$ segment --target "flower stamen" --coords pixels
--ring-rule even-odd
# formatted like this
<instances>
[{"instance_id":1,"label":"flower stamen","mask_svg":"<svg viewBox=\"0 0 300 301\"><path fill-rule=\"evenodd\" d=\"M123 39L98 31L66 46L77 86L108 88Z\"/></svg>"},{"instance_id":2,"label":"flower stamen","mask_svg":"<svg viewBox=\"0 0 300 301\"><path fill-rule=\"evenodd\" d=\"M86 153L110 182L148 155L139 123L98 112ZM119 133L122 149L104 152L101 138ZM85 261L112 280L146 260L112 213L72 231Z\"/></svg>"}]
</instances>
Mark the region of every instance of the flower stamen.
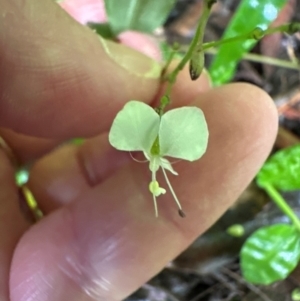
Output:
<instances>
[{"instance_id":1,"label":"flower stamen","mask_svg":"<svg viewBox=\"0 0 300 301\"><path fill-rule=\"evenodd\" d=\"M161 166L165 179L170 190L178 207L178 213L181 217L185 217L185 215L184 211L183 211L180 203L174 191L168 178L164 168L165 167Z\"/></svg>"},{"instance_id":2,"label":"flower stamen","mask_svg":"<svg viewBox=\"0 0 300 301\"><path fill-rule=\"evenodd\" d=\"M165 194L166 192L166 190L164 188L160 187L158 182L155 180L154 180L149 183L149 189L153 196L154 205L155 211L155 216L158 217L158 213L156 197L157 197L162 194Z\"/></svg>"}]
</instances>

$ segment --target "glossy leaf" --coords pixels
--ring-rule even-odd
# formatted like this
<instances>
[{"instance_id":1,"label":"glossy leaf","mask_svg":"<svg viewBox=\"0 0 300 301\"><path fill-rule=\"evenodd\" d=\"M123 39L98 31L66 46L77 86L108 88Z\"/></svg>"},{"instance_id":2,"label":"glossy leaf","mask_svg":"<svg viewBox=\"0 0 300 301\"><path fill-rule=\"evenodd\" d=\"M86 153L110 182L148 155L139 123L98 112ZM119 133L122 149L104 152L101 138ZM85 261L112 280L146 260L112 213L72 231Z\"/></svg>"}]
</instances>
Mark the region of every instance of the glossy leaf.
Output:
<instances>
[{"instance_id":1,"label":"glossy leaf","mask_svg":"<svg viewBox=\"0 0 300 301\"><path fill-rule=\"evenodd\" d=\"M223 35L222 39L233 37L240 35L249 33L257 27L259 27L264 30L269 26L272 21L276 19L278 13L287 1L285 0L242 0L235 14ZM236 67L244 54L250 51L257 42L258 41L246 39L226 44L220 45L218 52L213 61L209 69L212 80L215 85L220 85L230 80L234 75Z\"/></svg>"},{"instance_id":2,"label":"glossy leaf","mask_svg":"<svg viewBox=\"0 0 300 301\"><path fill-rule=\"evenodd\" d=\"M244 278L249 282L257 284L262 284L267 285L279 280L285 279L298 264L300 256L300 234L293 226L284 224L278 224L261 228L250 236L244 245L241 251L241 267Z\"/></svg>"},{"instance_id":3,"label":"glossy leaf","mask_svg":"<svg viewBox=\"0 0 300 301\"><path fill-rule=\"evenodd\" d=\"M109 22L113 31L116 35L123 31L128 30L133 30L150 33L164 23L168 16L176 1L174 0L105 0L105 4L106 10L108 16Z\"/></svg>"},{"instance_id":4,"label":"glossy leaf","mask_svg":"<svg viewBox=\"0 0 300 301\"><path fill-rule=\"evenodd\" d=\"M277 189L284 191L288 191L293 190L300 189L300 144L292 147L284 149L278 152L272 156L270 158L264 165L260 171L257 176L257 181L258 185L262 187L266 184L270 184Z\"/></svg>"}]
</instances>

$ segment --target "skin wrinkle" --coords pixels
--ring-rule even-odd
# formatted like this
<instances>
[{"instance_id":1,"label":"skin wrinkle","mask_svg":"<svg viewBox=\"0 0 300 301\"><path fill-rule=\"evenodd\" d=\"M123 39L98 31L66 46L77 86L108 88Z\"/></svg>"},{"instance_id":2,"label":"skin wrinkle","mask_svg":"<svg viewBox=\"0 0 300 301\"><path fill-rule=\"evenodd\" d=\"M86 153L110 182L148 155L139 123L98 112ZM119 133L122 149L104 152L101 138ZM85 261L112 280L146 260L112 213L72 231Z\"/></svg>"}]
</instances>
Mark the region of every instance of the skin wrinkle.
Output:
<instances>
[{"instance_id":1,"label":"skin wrinkle","mask_svg":"<svg viewBox=\"0 0 300 301\"><path fill-rule=\"evenodd\" d=\"M105 240L101 243L101 250L103 251L96 254L101 258L99 260L90 256L88 249L89 249L89 241L93 241L85 237L86 241L78 241L78 237L80 237L76 232L77 227L73 213L72 207L67 207L69 218L70 227L72 231L70 242L73 256L69 253L63 255L63 262L59 264L60 270L80 288L84 292L94 300L104 300L102 301L110 300L110 295L116 295L118 289L112 285L112 282L104 276L100 269L97 270L92 262L100 262L100 266L103 261L109 262L114 258L113 254L115 250L117 254L119 249L123 249L119 245L124 243L123 241L125 236L123 234L124 228L120 231L123 232L112 235L107 235L109 238ZM114 222L114 215L109 219L111 224L106 223L105 226L108 232ZM90 232L98 232L96 228L90 227ZM81 249L80 246L84 246L84 249ZM105 238L105 235L101 236Z\"/></svg>"},{"instance_id":2,"label":"skin wrinkle","mask_svg":"<svg viewBox=\"0 0 300 301\"><path fill-rule=\"evenodd\" d=\"M24 277L22 281L16 286L11 290L11 294L19 293L17 292L20 291L22 296L22 297L20 301L36 300L36 297L39 296L38 288L37 288L33 285L34 281L34 275L32 275L28 277Z\"/></svg>"},{"instance_id":3,"label":"skin wrinkle","mask_svg":"<svg viewBox=\"0 0 300 301\"><path fill-rule=\"evenodd\" d=\"M33 267L37 272L30 275L26 270L22 272L26 274L22 277L22 280L17 286L13 288L13 293L19 293L16 291L20 290L20 295L22 296L20 301L26 301L31 300L35 301L43 299L46 297L45 289L40 289L36 286L34 284L37 278L42 282L43 288L46 287L51 290L55 290L53 283L55 283L55 278L49 273L44 273L44 270L47 269L47 264L45 261L42 267L40 261L36 263L40 257L43 257L45 250L41 249L37 249L34 253L30 254L30 258L27 259L30 261L31 270ZM24 288L26 289L26 293L24 293ZM27 273L29 276L28 278Z\"/></svg>"},{"instance_id":4,"label":"skin wrinkle","mask_svg":"<svg viewBox=\"0 0 300 301\"><path fill-rule=\"evenodd\" d=\"M97 171L94 170L93 165L88 162L90 162L84 154L83 152L77 152L77 159L79 167L83 176L86 181L87 184L92 187L98 183L100 183L102 179L98 176L97 175Z\"/></svg>"},{"instance_id":5,"label":"skin wrinkle","mask_svg":"<svg viewBox=\"0 0 300 301\"><path fill-rule=\"evenodd\" d=\"M101 300L105 301L110 295L113 290L110 282L106 279L100 276L91 276L91 270L84 272L88 269L83 266L78 264L77 261L68 256L69 257L65 257L65 262L58 265L58 269L72 281L73 281L76 286L85 294L90 297L94 300ZM66 268L66 263L69 265Z\"/></svg>"},{"instance_id":6,"label":"skin wrinkle","mask_svg":"<svg viewBox=\"0 0 300 301\"><path fill-rule=\"evenodd\" d=\"M110 176L120 167L130 162L130 156L124 152L122 153L116 150L111 147L108 141L108 133L104 133L104 134L87 141L81 146L80 146L76 152L77 163L87 184L91 187L101 183L104 180ZM99 153L99 149L101 149L101 153Z\"/></svg>"},{"instance_id":7,"label":"skin wrinkle","mask_svg":"<svg viewBox=\"0 0 300 301\"><path fill-rule=\"evenodd\" d=\"M76 273L73 273L73 277L67 277L70 282L65 288L56 284L62 276L62 269L58 269L63 263L66 267L66 262L63 257L64 254L73 254L73 250L69 250L65 251L69 240L70 242L72 232L69 224L70 220L68 210L64 209L58 213L65 217L60 221L63 221L65 227L61 228L61 225L57 225L57 230L56 228L48 230L47 239L53 242L47 245L48 241L41 241L40 245L36 245L36 249L35 254L30 253L23 260L24 269L20 269L24 272L35 270L29 277L18 275L22 280L18 286L19 292L14 289L12 291L12 300L25 301L31 300L36 301L48 299L49 292L51 295L51 300L58 300L58 297L72 286L77 288L76 298L83 300L89 300L91 299L80 299L80 292L78 283L74 282ZM47 254L53 255L49 257L48 256L47 261L43 261L45 250L47 250ZM66 285L66 276L70 276L70 274L65 273L63 278ZM38 279L40 285L36 286L35 284ZM74 300L71 293L69 300ZM81 295L86 296L82 289ZM54 284L56 285L54 291L52 288ZM60 231L60 237L56 234ZM40 275L46 277L42 279ZM24 278L28 280L24 283ZM24 294L24 290L29 293ZM15 299L16 295L20 298ZM41 223L45 223L43 219ZM31 266L33 262L35 266ZM31 291L27 291L29 287ZM31 263L28 267L28 262Z\"/></svg>"}]
</instances>

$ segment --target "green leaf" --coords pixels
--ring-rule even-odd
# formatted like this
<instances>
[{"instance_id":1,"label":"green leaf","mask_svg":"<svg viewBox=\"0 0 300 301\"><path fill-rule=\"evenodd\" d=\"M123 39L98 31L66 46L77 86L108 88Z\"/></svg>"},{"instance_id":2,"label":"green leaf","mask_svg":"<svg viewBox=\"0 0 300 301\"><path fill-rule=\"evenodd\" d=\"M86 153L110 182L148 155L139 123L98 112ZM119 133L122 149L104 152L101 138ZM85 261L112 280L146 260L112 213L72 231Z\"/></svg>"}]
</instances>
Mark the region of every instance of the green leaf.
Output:
<instances>
[{"instance_id":1,"label":"green leaf","mask_svg":"<svg viewBox=\"0 0 300 301\"><path fill-rule=\"evenodd\" d=\"M293 290L291 296L291 297L293 301L300 301L300 288L297 288Z\"/></svg>"},{"instance_id":2,"label":"green leaf","mask_svg":"<svg viewBox=\"0 0 300 301\"><path fill-rule=\"evenodd\" d=\"M261 169L257 176L257 183L260 187L264 187L265 184L270 184L276 188L282 191L288 191L293 190L300 189L300 145L297 145L278 151L275 155L271 156Z\"/></svg>"},{"instance_id":3,"label":"green leaf","mask_svg":"<svg viewBox=\"0 0 300 301\"><path fill-rule=\"evenodd\" d=\"M87 25L92 29L99 35L106 39L108 39L112 40L116 38L116 37L113 32L110 26L110 24L106 23L98 23L88 22Z\"/></svg>"},{"instance_id":4,"label":"green leaf","mask_svg":"<svg viewBox=\"0 0 300 301\"><path fill-rule=\"evenodd\" d=\"M105 0L105 4L106 10L108 16L109 22L113 31L116 35L123 31L128 30L133 30L150 33L158 27L164 23L168 16L176 1L177 0Z\"/></svg>"},{"instance_id":5,"label":"green leaf","mask_svg":"<svg viewBox=\"0 0 300 301\"><path fill-rule=\"evenodd\" d=\"M268 28L269 24L277 17L278 13L287 1L288 0L242 0L235 14L230 23L227 27L222 39L233 37L240 35L249 33L257 27L259 27L264 30ZM229 81L234 75L238 63L241 59L243 55L251 50L257 41L246 39L230 43L221 45L218 52L213 61L209 69L212 80L215 85L220 85Z\"/></svg>"},{"instance_id":6,"label":"green leaf","mask_svg":"<svg viewBox=\"0 0 300 301\"><path fill-rule=\"evenodd\" d=\"M298 264L300 256L300 236L298 231L293 226L285 224L277 224L270 226L261 228L252 234L245 243L241 251L241 267L244 278L249 282L257 284L262 284L267 285L279 280L285 279Z\"/></svg>"}]
</instances>

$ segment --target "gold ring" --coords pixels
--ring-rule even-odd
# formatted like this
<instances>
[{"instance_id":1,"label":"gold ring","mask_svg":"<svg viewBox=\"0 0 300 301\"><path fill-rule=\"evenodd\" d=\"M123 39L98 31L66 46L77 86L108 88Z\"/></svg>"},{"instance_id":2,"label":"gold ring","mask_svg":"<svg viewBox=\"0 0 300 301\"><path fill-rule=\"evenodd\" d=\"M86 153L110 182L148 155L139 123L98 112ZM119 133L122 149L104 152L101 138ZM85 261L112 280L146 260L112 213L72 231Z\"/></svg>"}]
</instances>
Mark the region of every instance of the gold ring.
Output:
<instances>
[{"instance_id":1,"label":"gold ring","mask_svg":"<svg viewBox=\"0 0 300 301\"><path fill-rule=\"evenodd\" d=\"M27 219L28 217L32 222L32 218L35 222L36 221L40 220L43 216L44 215L39 207L37 202L31 191L26 184L26 182L24 183L18 184L16 180L16 185L18 186L21 197L25 202L26 206L26 208L21 208ZM19 163L11 148L8 145L4 139L0 136L0 148L2 149L9 159L14 168L16 176L21 169L22 171L22 168ZM29 209L30 216L28 216L28 210L25 209Z\"/></svg>"}]
</instances>

